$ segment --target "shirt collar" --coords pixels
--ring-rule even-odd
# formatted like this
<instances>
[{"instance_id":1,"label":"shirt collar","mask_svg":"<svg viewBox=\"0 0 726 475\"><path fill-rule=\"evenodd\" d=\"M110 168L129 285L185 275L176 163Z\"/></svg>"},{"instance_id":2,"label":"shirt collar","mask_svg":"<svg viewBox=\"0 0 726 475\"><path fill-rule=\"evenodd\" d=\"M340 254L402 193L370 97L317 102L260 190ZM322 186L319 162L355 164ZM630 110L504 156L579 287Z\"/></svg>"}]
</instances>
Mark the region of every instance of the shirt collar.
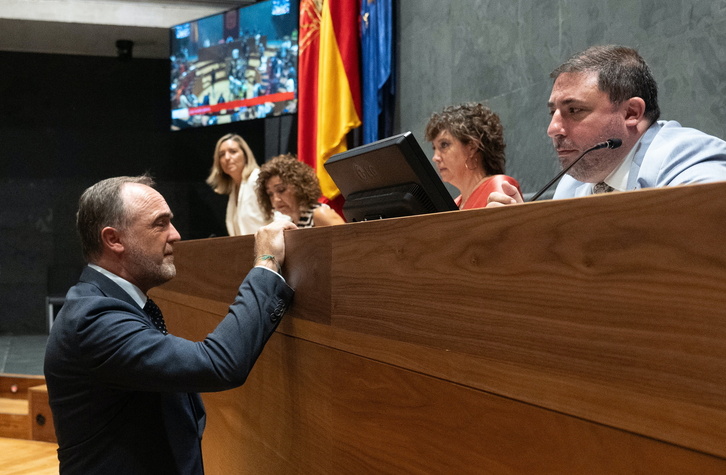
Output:
<instances>
[{"instance_id":1,"label":"shirt collar","mask_svg":"<svg viewBox=\"0 0 726 475\"><path fill-rule=\"evenodd\" d=\"M128 281L109 271L101 267L94 264L88 264L89 267L99 272L110 279L120 287L143 309L148 298L138 287Z\"/></svg>"},{"instance_id":2,"label":"shirt collar","mask_svg":"<svg viewBox=\"0 0 726 475\"><path fill-rule=\"evenodd\" d=\"M621 163L604 181L608 185L612 187L616 191L626 191L630 170L634 157L642 136L631 149Z\"/></svg>"}]
</instances>

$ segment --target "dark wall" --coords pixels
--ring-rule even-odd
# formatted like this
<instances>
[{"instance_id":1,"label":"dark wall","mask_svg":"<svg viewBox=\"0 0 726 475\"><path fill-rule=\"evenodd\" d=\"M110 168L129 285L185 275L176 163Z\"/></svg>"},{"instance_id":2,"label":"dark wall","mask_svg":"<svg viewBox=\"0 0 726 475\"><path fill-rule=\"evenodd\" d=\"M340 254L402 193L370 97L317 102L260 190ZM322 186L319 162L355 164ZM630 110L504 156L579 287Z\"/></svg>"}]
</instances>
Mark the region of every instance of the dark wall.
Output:
<instances>
[{"instance_id":1,"label":"dark wall","mask_svg":"<svg viewBox=\"0 0 726 475\"><path fill-rule=\"evenodd\" d=\"M63 293L75 280L83 264L75 228L75 215L78 198L85 188L104 178L119 175L135 175L148 171L157 179L159 191L164 195L175 214L174 223L185 240L226 234L224 223L225 197L214 194L204 181L210 169L214 145L220 136L233 131L245 136L260 162L274 154L295 150L294 118L290 117L259 120L198 130L169 131L168 63L164 60L134 59L124 62L113 58L0 52L0 333L29 334L46 332L45 296L51 293Z\"/></svg>"}]
</instances>

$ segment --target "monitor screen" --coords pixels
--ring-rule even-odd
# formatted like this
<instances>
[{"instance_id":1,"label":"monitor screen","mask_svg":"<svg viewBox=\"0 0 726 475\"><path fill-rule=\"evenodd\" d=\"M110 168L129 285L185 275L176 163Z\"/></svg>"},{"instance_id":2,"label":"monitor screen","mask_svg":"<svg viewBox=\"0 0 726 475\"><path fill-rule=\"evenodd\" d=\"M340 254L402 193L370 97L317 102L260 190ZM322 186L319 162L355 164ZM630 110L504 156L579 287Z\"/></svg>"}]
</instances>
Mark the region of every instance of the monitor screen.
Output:
<instances>
[{"instance_id":1,"label":"monitor screen","mask_svg":"<svg viewBox=\"0 0 726 475\"><path fill-rule=\"evenodd\" d=\"M423 214L444 211L452 211L458 209L452 198L432 164L424 153L411 132L407 132L334 155L325 164L325 168L340 190L345 199L343 213L349 222Z\"/></svg>"},{"instance_id":2,"label":"monitor screen","mask_svg":"<svg viewBox=\"0 0 726 475\"><path fill-rule=\"evenodd\" d=\"M298 28L298 0L268 0L175 26L170 29L171 94L171 130L213 125L294 113L297 106Z\"/></svg>"}]
</instances>

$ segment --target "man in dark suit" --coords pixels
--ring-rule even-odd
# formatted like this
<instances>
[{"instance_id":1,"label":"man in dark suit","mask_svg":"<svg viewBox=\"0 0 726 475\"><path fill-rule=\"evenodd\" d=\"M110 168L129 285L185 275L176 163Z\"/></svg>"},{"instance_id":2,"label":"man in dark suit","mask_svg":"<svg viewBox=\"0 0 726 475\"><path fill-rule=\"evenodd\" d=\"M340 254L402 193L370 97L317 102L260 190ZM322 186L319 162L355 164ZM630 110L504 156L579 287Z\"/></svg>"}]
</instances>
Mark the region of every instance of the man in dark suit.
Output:
<instances>
[{"instance_id":1,"label":"man in dark suit","mask_svg":"<svg viewBox=\"0 0 726 475\"><path fill-rule=\"evenodd\" d=\"M148 290L174 278L173 244L181 238L171 222L173 215L165 200L153 187L153 181L148 176L109 178L87 189L80 199L77 222L85 257L89 264L74 287L69 290L64 305L54 323L46 348L45 373L59 447L60 473L65 474L203 474L201 438L205 423L205 412L198 392L223 390L241 386L291 300L293 291L278 273L284 258L284 230L296 228L289 223L275 223L259 230L255 237L256 265L243 282L227 316L203 342L193 342L168 334L157 306L146 299Z\"/></svg>"}]
</instances>

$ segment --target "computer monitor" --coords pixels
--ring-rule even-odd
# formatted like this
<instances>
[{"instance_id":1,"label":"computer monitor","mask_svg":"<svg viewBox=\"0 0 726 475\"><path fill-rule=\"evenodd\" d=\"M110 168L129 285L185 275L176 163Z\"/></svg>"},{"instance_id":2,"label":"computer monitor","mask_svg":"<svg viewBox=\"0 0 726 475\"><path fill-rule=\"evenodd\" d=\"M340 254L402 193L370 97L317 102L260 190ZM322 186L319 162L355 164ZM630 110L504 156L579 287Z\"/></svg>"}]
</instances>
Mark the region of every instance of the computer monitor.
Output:
<instances>
[{"instance_id":1,"label":"computer monitor","mask_svg":"<svg viewBox=\"0 0 726 475\"><path fill-rule=\"evenodd\" d=\"M349 222L406 216L456 210L458 209L452 198L432 164L424 153L411 132L406 132L373 143L364 145L332 156L325 164L325 168L345 198L343 213Z\"/></svg>"}]
</instances>

